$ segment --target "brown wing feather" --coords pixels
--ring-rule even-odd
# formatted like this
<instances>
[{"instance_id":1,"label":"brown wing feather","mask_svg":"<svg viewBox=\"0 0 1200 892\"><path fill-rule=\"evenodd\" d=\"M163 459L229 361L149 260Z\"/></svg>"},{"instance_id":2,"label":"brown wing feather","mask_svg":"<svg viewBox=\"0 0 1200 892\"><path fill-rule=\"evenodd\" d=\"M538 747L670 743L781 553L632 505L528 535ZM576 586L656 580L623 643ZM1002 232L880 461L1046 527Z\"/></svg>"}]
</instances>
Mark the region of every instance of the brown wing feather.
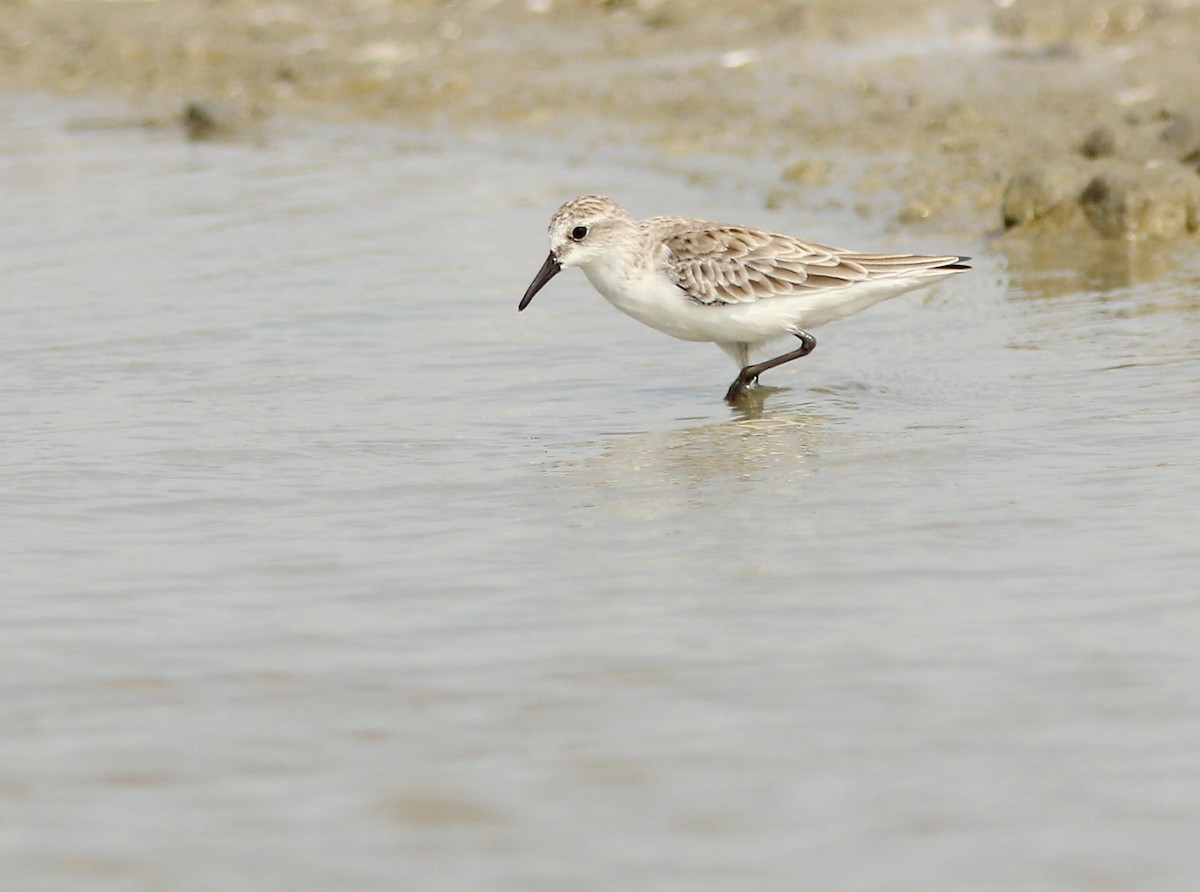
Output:
<instances>
[{"instance_id":1,"label":"brown wing feather","mask_svg":"<svg viewBox=\"0 0 1200 892\"><path fill-rule=\"evenodd\" d=\"M682 227L664 237L666 268L677 284L694 299L703 304L730 304L755 301L777 295L791 295L808 291L841 287L872 278L883 278L912 271L952 266L965 258L851 252L761 230L734 226L694 224L689 227Z\"/></svg>"}]
</instances>

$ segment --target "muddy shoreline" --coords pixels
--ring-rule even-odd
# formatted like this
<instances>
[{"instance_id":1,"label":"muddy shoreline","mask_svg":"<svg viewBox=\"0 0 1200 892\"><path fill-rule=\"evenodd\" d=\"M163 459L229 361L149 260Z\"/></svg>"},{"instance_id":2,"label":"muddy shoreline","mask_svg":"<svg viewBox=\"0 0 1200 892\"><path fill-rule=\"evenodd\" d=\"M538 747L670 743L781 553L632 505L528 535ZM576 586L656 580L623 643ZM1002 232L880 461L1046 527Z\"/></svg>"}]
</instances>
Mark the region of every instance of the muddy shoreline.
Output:
<instances>
[{"instance_id":1,"label":"muddy shoreline","mask_svg":"<svg viewBox=\"0 0 1200 892\"><path fill-rule=\"evenodd\" d=\"M776 205L804 204L809 186L843 177L866 198L882 189L894 189L901 199L894 223L986 234L1004 226L1112 239L1195 237L1200 221L1200 6L1177 3L1066 2L1051 10L1032 2L928 2L743 0L733 4L672 0L336 0L326 3L189 0L127 2L0 0L0 87L121 96L164 116L213 112L190 133L198 138L265 122L280 114L510 133L524 138L641 141L669 156L709 153L766 161L779 175L765 192ZM851 170L842 157L869 161Z\"/></svg>"}]
</instances>

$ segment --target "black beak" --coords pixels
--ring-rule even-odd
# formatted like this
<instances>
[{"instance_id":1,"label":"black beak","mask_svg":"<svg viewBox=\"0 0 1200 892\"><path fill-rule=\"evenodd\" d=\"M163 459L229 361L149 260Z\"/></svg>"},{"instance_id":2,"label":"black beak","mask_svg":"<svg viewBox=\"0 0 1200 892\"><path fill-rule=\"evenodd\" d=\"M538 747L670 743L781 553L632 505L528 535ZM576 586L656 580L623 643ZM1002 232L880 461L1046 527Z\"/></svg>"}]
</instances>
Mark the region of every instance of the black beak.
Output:
<instances>
[{"instance_id":1,"label":"black beak","mask_svg":"<svg viewBox=\"0 0 1200 892\"><path fill-rule=\"evenodd\" d=\"M536 293L552 278L563 269L552 252L534 278L518 305L518 310L523 311L529 304Z\"/></svg>"}]
</instances>

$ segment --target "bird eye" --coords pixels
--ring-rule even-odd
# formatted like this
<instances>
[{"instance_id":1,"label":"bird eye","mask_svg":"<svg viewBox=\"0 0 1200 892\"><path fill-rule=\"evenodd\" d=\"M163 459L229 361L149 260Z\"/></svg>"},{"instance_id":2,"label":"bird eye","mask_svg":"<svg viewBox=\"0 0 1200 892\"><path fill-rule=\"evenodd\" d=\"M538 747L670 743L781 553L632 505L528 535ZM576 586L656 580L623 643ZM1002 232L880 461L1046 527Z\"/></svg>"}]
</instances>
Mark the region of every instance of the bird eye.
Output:
<instances>
[{"instance_id":1,"label":"bird eye","mask_svg":"<svg viewBox=\"0 0 1200 892\"><path fill-rule=\"evenodd\" d=\"M570 235L573 240L580 241L586 237L588 233L588 228L585 226L577 226L572 230Z\"/></svg>"}]
</instances>

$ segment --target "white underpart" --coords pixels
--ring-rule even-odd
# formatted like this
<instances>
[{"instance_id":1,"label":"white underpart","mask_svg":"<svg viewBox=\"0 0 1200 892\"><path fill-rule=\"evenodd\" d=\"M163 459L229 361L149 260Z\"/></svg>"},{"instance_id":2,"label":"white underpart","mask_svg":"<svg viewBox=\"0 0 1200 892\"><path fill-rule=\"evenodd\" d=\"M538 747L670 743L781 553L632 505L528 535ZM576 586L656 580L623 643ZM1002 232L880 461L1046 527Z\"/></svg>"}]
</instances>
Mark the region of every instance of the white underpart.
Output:
<instances>
[{"instance_id":1,"label":"white underpart","mask_svg":"<svg viewBox=\"0 0 1200 892\"><path fill-rule=\"evenodd\" d=\"M718 343L730 353L732 345L745 344L754 347L855 314L879 302L954 275L958 271L934 269L900 273L826 289L735 304L702 304L695 300L654 267L622 262L620 255L613 253L592 260L582 267L593 287L618 310L661 332L683 340Z\"/></svg>"}]
</instances>

